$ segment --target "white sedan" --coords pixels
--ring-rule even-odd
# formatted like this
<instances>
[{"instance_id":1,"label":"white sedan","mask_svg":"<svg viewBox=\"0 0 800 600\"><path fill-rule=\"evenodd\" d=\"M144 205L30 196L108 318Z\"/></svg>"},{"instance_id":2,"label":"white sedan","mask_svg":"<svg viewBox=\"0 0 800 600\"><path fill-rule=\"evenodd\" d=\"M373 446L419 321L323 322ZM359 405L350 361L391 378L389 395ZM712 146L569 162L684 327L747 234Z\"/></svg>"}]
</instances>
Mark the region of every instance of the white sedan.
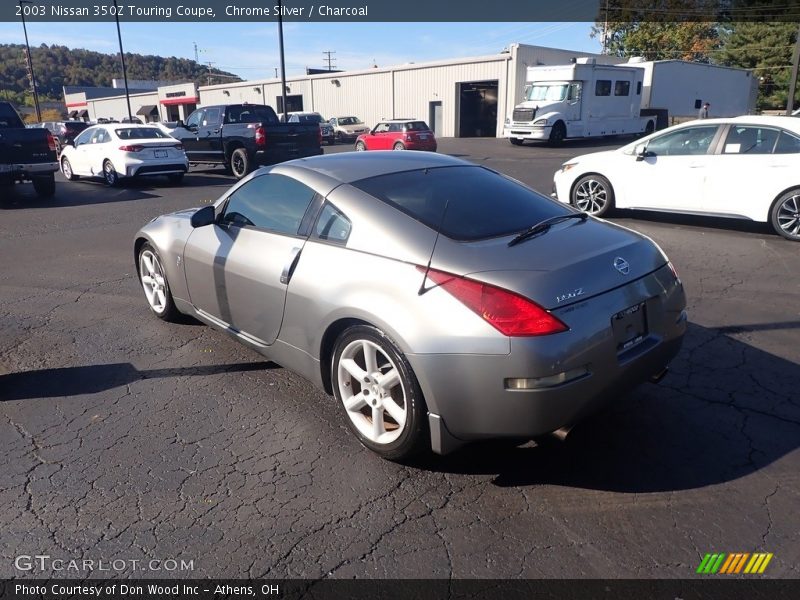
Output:
<instances>
[{"instance_id":1,"label":"white sedan","mask_svg":"<svg viewBox=\"0 0 800 600\"><path fill-rule=\"evenodd\" d=\"M77 136L72 144L65 147L60 155L60 166L65 177L69 180L74 180L81 176L92 177L102 177L109 186L117 185L121 178L163 175L172 183L180 183L189 166L183 145L156 127L136 124L109 123L90 127Z\"/></svg>"},{"instance_id":2,"label":"white sedan","mask_svg":"<svg viewBox=\"0 0 800 600\"><path fill-rule=\"evenodd\" d=\"M800 120L779 116L744 116L728 119L696 120L659 131L616 150L583 155L564 163L554 177L554 195L559 199L595 216L602 216L615 207L737 218L770 223L777 233L790 240L800 241Z\"/></svg>"}]
</instances>

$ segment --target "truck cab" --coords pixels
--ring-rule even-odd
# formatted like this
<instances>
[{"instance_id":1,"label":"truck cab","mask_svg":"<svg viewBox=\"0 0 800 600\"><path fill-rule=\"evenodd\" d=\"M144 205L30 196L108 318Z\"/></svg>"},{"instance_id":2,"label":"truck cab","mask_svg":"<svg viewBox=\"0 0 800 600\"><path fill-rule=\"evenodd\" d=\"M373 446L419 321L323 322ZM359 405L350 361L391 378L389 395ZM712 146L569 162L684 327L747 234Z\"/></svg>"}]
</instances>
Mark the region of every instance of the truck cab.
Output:
<instances>
[{"instance_id":1,"label":"truck cab","mask_svg":"<svg viewBox=\"0 0 800 600\"><path fill-rule=\"evenodd\" d=\"M557 145L567 138L581 138L625 134L648 133L656 127L654 118L640 116L643 73L639 68L595 64L594 59L580 59L573 65L528 67L524 99L515 107L511 117L506 119L504 134L516 146L527 140L541 140Z\"/></svg>"}]
</instances>

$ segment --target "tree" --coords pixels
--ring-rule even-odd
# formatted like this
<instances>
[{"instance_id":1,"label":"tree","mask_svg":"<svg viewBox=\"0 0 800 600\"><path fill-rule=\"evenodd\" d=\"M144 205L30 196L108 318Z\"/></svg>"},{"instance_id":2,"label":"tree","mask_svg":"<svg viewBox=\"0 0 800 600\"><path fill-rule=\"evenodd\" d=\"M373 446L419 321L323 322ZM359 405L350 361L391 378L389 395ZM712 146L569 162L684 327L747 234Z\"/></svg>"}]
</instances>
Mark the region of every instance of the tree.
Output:
<instances>
[{"instance_id":1,"label":"tree","mask_svg":"<svg viewBox=\"0 0 800 600\"><path fill-rule=\"evenodd\" d=\"M785 108L787 101L793 48L796 42L798 27L798 23L738 22L724 25L721 32L722 48L716 57L719 64L753 70L755 77L760 81L758 104L758 108Z\"/></svg>"}]
</instances>

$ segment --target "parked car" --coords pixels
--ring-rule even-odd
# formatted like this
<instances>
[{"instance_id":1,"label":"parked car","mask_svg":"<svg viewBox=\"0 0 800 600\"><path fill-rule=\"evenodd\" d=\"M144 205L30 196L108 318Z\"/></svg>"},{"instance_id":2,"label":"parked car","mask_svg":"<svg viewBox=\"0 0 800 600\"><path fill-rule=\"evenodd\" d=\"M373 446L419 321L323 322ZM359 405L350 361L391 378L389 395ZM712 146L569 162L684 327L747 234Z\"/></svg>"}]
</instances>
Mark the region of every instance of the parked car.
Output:
<instances>
[{"instance_id":1,"label":"parked car","mask_svg":"<svg viewBox=\"0 0 800 600\"><path fill-rule=\"evenodd\" d=\"M800 241L800 121L777 116L742 116L737 118L696 120L666 129L631 143L617 150L579 156L564 163L554 177L555 193L558 199L596 216L606 215L612 208L628 208L737 218L770 223L776 232L787 239Z\"/></svg>"},{"instance_id":2,"label":"parked car","mask_svg":"<svg viewBox=\"0 0 800 600\"><path fill-rule=\"evenodd\" d=\"M291 123L316 124L319 126L322 140L329 145L334 145L336 138L332 127L318 112L290 112L287 116L286 122Z\"/></svg>"},{"instance_id":3,"label":"parked car","mask_svg":"<svg viewBox=\"0 0 800 600\"><path fill-rule=\"evenodd\" d=\"M437 144L434 134L425 122L411 119L395 119L378 123L371 132L358 136L355 146L355 151L376 150L422 150L436 152Z\"/></svg>"},{"instance_id":4,"label":"parked car","mask_svg":"<svg viewBox=\"0 0 800 600\"><path fill-rule=\"evenodd\" d=\"M72 145L65 147L61 154L60 163L63 176L72 181L82 177L102 177L109 186L116 186L121 179L165 175L171 183L180 183L189 166L182 144L155 127L135 124L105 124L90 127L77 136Z\"/></svg>"},{"instance_id":5,"label":"parked car","mask_svg":"<svg viewBox=\"0 0 800 600\"><path fill-rule=\"evenodd\" d=\"M361 121L358 117L352 116L330 118L329 122L333 130L337 142L350 142L355 140L358 136L369 132L369 127Z\"/></svg>"},{"instance_id":6,"label":"parked car","mask_svg":"<svg viewBox=\"0 0 800 600\"><path fill-rule=\"evenodd\" d=\"M175 128L171 135L183 143L191 163L224 164L237 179L243 178L257 166L271 164L291 159L322 154L320 128L317 124L281 123L271 106L252 104L233 104L202 107L191 113L185 124Z\"/></svg>"},{"instance_id":7,"label":"parked car","mask_svg":"<svg viewBox=\"0 0 800 600\"><path fill-rule=\"evenodd\" d=\"M72 142L77 135L90 126L85 121L73 120L69 121L48 121L34 126L39 126L45 128L51 132L56 143L56 150L60 153L62 148Z\"/></svg>"},{"instance_id":8,"label":"parked car","mask_svg":"<svg viewBox=\"0 0 800 600\"><path fill-rule=\"evenodd\" d=\"M41 128L27 128L13 106L7 102L0 102L0 201L6 197L6 189L19 182L31 181L38 197L50 197L55 194L56 188L54 175L58 168L56 142L49 130Z\"/></svg>"},{"instance_id":9,"label":"parked car","mask_svg":"<svg viewBox=\"0 0 800 600\"><path fill-rule=\"evenodd\" d=\"M131 117L125 117L120 120L121 123L123 123L144 124L142 120L138 117L133 116Z\"/></svg>"},{"instance_id":10,"label":"parked car","mask_svg":"<svg viewBox=\"0 0 800 600\"><path fill-rule=\"evenodd\" d=\"M585 215L494 171L451 157L432 153L342 153L288 162L259 170L225 192L215 204L162 216L145 225L136 235L133 248L138 275L150 310L165 321L185 313L221 330L336 396L349 426L364 445L388 459L402 459L427 448L443 454L472 439L540 436L572 424L641 382L660 378L679 349L687 325L684 290L670 262L654 242L636 232Z\"/></svg>"}]
</instances>

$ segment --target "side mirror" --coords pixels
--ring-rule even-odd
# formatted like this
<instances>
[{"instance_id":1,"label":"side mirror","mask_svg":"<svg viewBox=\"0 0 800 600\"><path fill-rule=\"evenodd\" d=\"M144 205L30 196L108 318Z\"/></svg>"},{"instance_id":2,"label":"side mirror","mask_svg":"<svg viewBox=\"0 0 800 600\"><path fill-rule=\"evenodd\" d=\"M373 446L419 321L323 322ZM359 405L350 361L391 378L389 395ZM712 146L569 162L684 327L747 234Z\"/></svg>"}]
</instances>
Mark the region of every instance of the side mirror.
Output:
<instances>
[{"instance_id":1,"label":"side mirror","mask_svg":"<svg viewBox=\"0 0 800 600\"><path fill-rule=\"evenodd\" d=\"M208 205L196 211L191 217L191 227L196 228L203 227L215 223L216 217L214 206Z\"/></svg>"},{"instance_id":2,"label":"side mirror","mask_svg":"<svg viewBox=\"0 0 800 600\"><path fill-rule=\"evenodd\" d=\"M655 156L655 153L647 150L646 144L641 144L643 145L635 147L634 153L636 156L636 161L641 161L647 158Z\"/></svg>"}]
</instances>

